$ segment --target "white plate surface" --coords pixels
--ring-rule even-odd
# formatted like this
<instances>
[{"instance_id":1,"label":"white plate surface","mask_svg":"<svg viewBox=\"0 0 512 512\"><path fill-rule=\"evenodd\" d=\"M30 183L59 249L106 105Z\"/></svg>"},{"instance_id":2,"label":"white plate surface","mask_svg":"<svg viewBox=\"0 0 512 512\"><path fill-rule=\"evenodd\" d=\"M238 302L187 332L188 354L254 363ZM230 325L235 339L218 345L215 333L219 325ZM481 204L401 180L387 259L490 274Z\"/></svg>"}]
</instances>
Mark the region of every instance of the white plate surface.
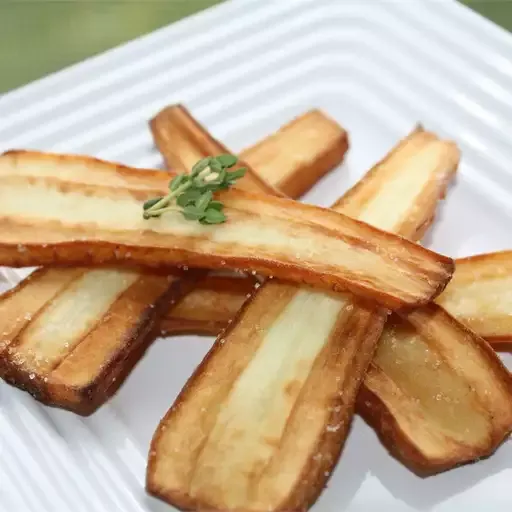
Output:
<instances>
[{"instance_id":1,"label":"white plate surface","mask_svg":"<svg viewBox=\"0 0 512 512\"><path fill-rule=\"evenodd\" d=\"M453 1L303 0L234 0L8 94L0 98L0 151L15 147L90 154L138 166L161 166L161 159L152 142L146 121L167 103L182 102L218 137L235 151L258 140L297 114L314 106L322 108L351 132L351 149L345 164L322 181L306 198L311 202L327 206L420 120L426 127L456 140L464 152L460 174L428 239L431 248L455 257L512 247L512 144L512 36ZM210 345L202 339L188 336L180 340L158 340L110 404L88 419L38 405L26 394L0 383L0 512L154 512L172 509L146 495L143 488L148 444L158 422ZM357 418L342 458L328 486L313 510L319 512L425 511L508 512L512 509L512 442L506 442L492 458L422 481L388 456L372 431ZM4 269L2 290L18 280L21 273Z\"/></svg>"}]
</instances>

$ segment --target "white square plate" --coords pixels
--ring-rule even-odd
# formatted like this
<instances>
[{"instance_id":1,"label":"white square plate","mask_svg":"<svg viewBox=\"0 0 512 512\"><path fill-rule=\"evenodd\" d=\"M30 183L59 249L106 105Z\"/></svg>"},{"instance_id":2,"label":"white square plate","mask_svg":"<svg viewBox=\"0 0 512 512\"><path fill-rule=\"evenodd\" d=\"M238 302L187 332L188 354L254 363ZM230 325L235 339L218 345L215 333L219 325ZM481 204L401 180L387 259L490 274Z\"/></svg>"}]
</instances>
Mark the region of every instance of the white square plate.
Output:
<instances>
[{"instance_id":1,"label":"white square plate","mask_svg":"<svg viewBox=\"0 0 512 512\"><path fill-rule=\"evenodd\" d=\"M15 147L90 154L138 166L161 166L161 158L153 145L146 121L164 105L181 101L218 137L236 151L265 136L292 117L312 107L320 107L349 130L352 148L344 165L323 180L305 199L327 206L418 122L458 142L464 154L459 176L428 239L429 247L454 257L512 247L512 174L509 167L512 160L512 37L453 1L234 0L3 96L0 100L0 151ZM0 383L0 512L140 512L172 510L168 506L149 497L143 491L148 444L156 425L210 345L202 338L157 341L115 397L95 415L86 419L39 405L26 394ZM357 418L340 463L314 510L320 512L424 511L509 512L512 508L512 442L505 443L492 458L422 481L386 454L373 432ZM3 269L4 290L24 273Z\"/></svg>"}]
</instances>

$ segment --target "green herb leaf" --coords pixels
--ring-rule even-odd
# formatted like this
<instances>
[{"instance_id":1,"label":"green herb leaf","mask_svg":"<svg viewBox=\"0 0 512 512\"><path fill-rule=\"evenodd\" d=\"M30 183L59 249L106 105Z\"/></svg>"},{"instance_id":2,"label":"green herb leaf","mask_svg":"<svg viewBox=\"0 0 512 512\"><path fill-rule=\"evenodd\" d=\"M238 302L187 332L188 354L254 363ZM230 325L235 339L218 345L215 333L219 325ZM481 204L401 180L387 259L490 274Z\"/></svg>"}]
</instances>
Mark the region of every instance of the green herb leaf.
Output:
<instances>
[{"instance_id":1,"label":"green herb leaf","mask_svg":"<svg viewBox=\"0 0 512 512\"><path fill-rule=\"evenodd\" d=\"M212 209L220 211L223 210L224 206L224 205L222 202L213 200L209 203L208 208L208 210Z\"/></svg>"},{"instance_id":2,"label":"green herb leaf","mask_svg":"<svg viewBox=\"0 0 512 512\"><path fill-rule=\"evenodd\" d=\"M227 179L230 184L234 183L237 180L243 177L247 171L247 167L243 167L231 172L227 172Z\"/></svg>"},{"instance_id":3,"label":"green herb leaf","mask_svg":"<svg viewBox=\"0 0 512 512\"><path fill-rule=\"evenodd\" d=\"M207 157L200 160L193 166L190 174L192 177L196 176L205 169L209 166L212 159L212 157Z\"/></svg>"},{"instance_id":4,"label":"green herb leaf","mask_svg":"<svg viewBox=\"0 0 512 512\"><path fill-rule=\"evenodd\" d=\"M236 164L238 160L237 157L230 154L223 154L216 157L215 156L215 160L219 162L223 168L228 168L232 167Z\"/></svg>"},{"instance_id":5,"label":"green herb leaf","mask_svg":"<svg viewBox=\"0 0 512 512\"><path fill-rule=\"evenodd\" d=\"M210 169L214 172L220 172L223 168L222 164L215 158L212 158L209 164Z\"/></svg>"},{"instance_id":6,"label":"green herb leaf","mask_svg":"<svg viewBox=\"0 0 512 512\"><path fill-rule=\"evenodd\" d=\"M195 205L198 210L205 211L213 197L213 194L211 190L208 190L202 194L195 202Z\"/></svg>"},{"instance_id":7,"label":"green herb leaf","mask_svg":"<svg viewBox=\"0 0 512 512\"><path fill-rule=\"evenodd\" d=\"M191 188L179 195L176 202L179 206L184 207L195 202L200 196L201 198L201 191L196 189Z\"/></svg>"},{"instance_id":8,"label":"green herb leaf","mask_svg":"<svg viewBox=\"0 0 512 512\"><path fill-rule=\"evenodd\" d=\"M184 217L188 220L201 220L204 216L205 218L205 212L204 212L200 210L196 207L192 205L187 205L189 206L184 207L182 212Z\"/></svg>"},{"instance_id":9,"label":"green herb leaf","mask_svg":"<svg viewBox=\"0 0 512 512\"><path fill-rule=\"evenodd\" d=\"M181 210L184 217L190 220L196 220L203 224L216 224L225 222L226 217L223 211L224 206L221 201L213 199L214 193L228 188L246 173L247 169L241 168L229 173L226 169L236 165L237 159L234 155L224 154L214 158L208 157L202 159L194 165L191 174L175 176L169 184L169 192L166 196L150 199L143 204L143 217L147 219L154 217L159 217L164 213L171 210ZM162 206L157 205L162 200Z\"/></svg>"},{"instance_id":10,"label":"green herb leaf","mask_svg":"<svg viewBox=\"0 0 512 512\"><path fill-rule=\"evenodd\" d=\"M150 199L144 202L143 207L144 212L159 202L164 197L158 197L156 198Z\"/></svg>"},{"instance_id":11,"label":"green herb leaf","mask_svg":"<svg viewBox=\"0 0 512 512\"><path fill-rule=\"evenodd\" d=\"M205 213L204 217L200 220L201 223L206 224L218 224L222 223L226 221L226 217L224 213L223 212L216 209L208 209Z\"/></svg>"}]
</instances>

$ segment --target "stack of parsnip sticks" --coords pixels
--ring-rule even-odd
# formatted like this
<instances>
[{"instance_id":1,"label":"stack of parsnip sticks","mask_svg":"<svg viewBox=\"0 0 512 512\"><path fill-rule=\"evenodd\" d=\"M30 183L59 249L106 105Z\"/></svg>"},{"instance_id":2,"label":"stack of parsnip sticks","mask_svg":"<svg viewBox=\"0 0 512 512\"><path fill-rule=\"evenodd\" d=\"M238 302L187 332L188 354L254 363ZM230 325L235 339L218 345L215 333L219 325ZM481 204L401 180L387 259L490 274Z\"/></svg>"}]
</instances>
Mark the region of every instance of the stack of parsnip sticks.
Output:
<instances>
[{"instance_id":1,"label":"stack of parsnip sticks","mask_svg":"<svg viewBox=\"0 0 512 512\"><path fill-rule=\"evenodd\" d=\"M339 457L355 410L370 423L391 453L417 473L432 474L492 454L512 429L512 378L494 351L512 339L512 301L508 292L512 279L512 253L487 254L456 261L428 250L417 243L432 224L437 207L456 172L460 156L456 145L418 126L329 209L302 204L296 200L342 161L349 146L347 133L325 114L314 109L289 123L271 137L242 152L229 174L245 165L247 170L234 186L213 194L179 199L156 218L144 218L143 204L163 200L186 183L185 172L199 173L198 162L226 175L214 157L230 154L182 106L170 106L151 120L150 127L169 171L139 170L91 158L14 150L0 156L0 264L13 267L39 266L34 273L0 298L0 376L32 394L41 402L87 415L109 400L158 334L194 333L218 336L212 348L195 371L156 430L150 450L147 474L147 491L184 510L282 511L308 509L321 492ZM205 197L224 215L218 224L201 223L179 209L192 203L195 212Z\"/></svg>"}]
</instances>

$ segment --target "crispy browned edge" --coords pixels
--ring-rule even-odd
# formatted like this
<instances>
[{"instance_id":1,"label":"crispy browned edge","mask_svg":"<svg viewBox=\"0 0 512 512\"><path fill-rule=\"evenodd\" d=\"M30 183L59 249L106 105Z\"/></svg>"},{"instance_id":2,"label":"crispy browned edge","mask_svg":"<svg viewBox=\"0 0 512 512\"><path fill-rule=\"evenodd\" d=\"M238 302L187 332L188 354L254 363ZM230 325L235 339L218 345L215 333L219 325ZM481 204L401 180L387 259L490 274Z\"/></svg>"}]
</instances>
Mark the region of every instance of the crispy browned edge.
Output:
<instances>
[{"instance_id":1,"label":"crispy browned edge","mask_svg":"<svg viewBox=\"0 0 512 512\"><path fill-rule=\"evenodd\" d=\"M203 274L201 271L187 272L187 279L181 278L183 272L175 271L176 277L164 294L160 295L156 301L147 305L130 330L126 331L122 346L115 353L106 363L99 374L85 387L71 387L64 384L56 384L39 376L21 371L0 353L0 376L8 383L29 393L40 402L46 405L68 410L80 415L87 416L93 413L116 392L154 339L160 317L165 313L172 299L178 298L189 291ZM30 276L4 295L5 297L28 285L46 270L42 268L37 270ZM26 326L18 335L22 334Z\"/></svg>"},{"instance_id":2,"label":"crispy browned edge","mask_svg":"<svg viewBox=\"0 0 512 512\"><path fill-rule=\"evenodd\" d=\"M512 427L508 430L497 431L493 430L486 449L473 450L460 444L459 450L441 459L426 458L414 444L410 442L408 437L402 430L397 420L378 396L367 388L363 383L358 394L356 408L357 412L374 430L384 446L391 455L401 462L419 477L428 477L490 456L495 452L512 431ZM499 375L512 395L512 376L497 357L495 352L486 341L452 316L440 306L433 302L421 307L422 311L427 310L433 314L443 315L450 324L471 336L481 355L494 372ZM407 321L407 312L394 313Z\"/></svg>"},{"instance_id":3,"label":"crispy browned edge","mask_svg":"<svg viewBox=\"0 0 512 512\"><path fill-rule=\"evenodd\" d=\"M297 262L285 262L265 256L233 256L229 258L213 253L195 252L193 240L188 240L188 248L163 248L147 243L143 246L115 241L73 240L72 228L65 228L49 222L33 226L17 223L10 219L4 219L3 229L15 229L29 239L40 241L44 228L65 233L71 240L57 243L23 243L24 251L20 252L15 242L0 243L0 264L13 267L40 266L70 266L119 265L136 264L153 269L171 268L184 263L190 267L217 269L254 269L266 275L275 275L289 281L326 288L337 291L346 291L378 302L392 310L414 307L427 303L442 292L451 278L455 267L453 259L413 243L405 238L377 229L370 225L328 209L259 193L255 194L240 190L231 190L218 195L226 203L234 199L245 204L256 203L261 207L266 204L278 210L290 210L290 216L307 225L314 225L317 232L324 232L335 238L341 236L335 229L343 224L359 234L359 239L347 238L349 242L367 247L376 252L376 246L386 241L437 263L428 280L429 289L424 292L414 290L407 297L399 291L387 291L357 277L348 275L343 276L332 274L327 268L319 269L305 266ZM142 200L160 192L163 181L161 177L155 176L155 191L127 189ZM73 157L76 161L91 162L88 157L64 155L65 161ZM110 165L112 172L116 172L119 165L103 162L103 166ZM129 170L134 177L143 175L146 171ZM60 159L61 155L42 154L44 158ZM40 157L42 153L28 152ZM122 168L124 174L128 169Z\"/></svg>"}]
</instances>

